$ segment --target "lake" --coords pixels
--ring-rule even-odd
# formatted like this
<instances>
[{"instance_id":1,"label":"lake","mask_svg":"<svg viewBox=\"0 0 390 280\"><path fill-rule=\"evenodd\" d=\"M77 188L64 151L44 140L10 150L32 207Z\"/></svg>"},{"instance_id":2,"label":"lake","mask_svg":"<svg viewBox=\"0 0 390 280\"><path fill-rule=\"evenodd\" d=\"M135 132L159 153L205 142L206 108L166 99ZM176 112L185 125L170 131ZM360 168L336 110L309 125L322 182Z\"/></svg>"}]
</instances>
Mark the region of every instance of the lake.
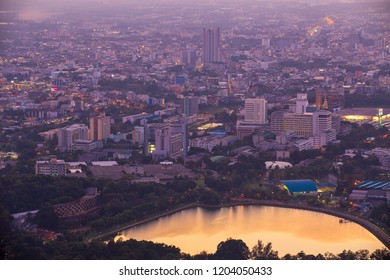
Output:
<instances>
[{"instance_id":1,"label":"lake","mask_svg":"<svg viewBox=\"0 0 390 280\"><path fill-rule=\"evenodd\" d=\"M385 247L374 235L360 225L352 222L340 223L339 218L323 213L294 209L253 205L236 206L211 209L199 207L185 210L127 229L117 235L115 240L121 238L125 240L132 238L138 240L145 240L178 246L185 253L196 254L204 250L210 253L214 253L218 244L228 238L242 239L250 249L256 244L257 240L261 240L265 243L271 242L274 250L278 250L280 258L288 253L295 254L302 250L307 254L315 254L329 252L336 254L348 249L355 251L367 248L370 252Z\"/></svg>"}]
</instances>

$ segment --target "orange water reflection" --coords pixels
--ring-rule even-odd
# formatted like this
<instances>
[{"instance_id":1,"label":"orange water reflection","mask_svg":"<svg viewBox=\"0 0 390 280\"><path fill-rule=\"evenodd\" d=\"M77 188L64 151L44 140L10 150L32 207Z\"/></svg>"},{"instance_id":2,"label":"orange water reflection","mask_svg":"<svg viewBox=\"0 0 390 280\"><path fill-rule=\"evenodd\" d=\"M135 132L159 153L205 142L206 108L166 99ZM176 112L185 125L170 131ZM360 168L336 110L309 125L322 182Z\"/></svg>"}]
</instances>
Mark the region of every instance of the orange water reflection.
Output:
<instances>
[{"instance_id":1,"label":"orange water reflection","mask_svg":"<svg viewBox=\"0 0 390 280\"><path fill-rule=\"evenodd\" d=\"M356 223L340 223L338 218L321 213L302 210L263 206L236 206L212 210L201 208L196 208L182 211L127 230L116 237L126 239L133 238L139 240L148 240L178 246L185 253L195 254L204 250L211 253L215 252L218 243L230 237L244 240L250 249L256 243L258 239L264 242L272 242L274 248L282 256L287 253L295 254L302 250L306 253L314 254L327 252L338 253L345 249L355 251L361 249L367 249L371 252L384 246L374 235Z\"/></svg>"}]
</instances>

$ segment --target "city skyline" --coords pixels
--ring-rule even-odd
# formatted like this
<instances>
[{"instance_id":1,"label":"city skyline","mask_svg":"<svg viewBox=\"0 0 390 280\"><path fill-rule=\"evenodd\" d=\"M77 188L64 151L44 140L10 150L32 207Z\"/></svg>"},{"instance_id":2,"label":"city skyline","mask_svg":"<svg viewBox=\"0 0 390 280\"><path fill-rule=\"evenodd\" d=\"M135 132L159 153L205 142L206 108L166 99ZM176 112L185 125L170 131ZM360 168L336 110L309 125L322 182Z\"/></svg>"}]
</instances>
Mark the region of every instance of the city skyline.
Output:
<instances>
[{"instance_id":1,"label":"city skyline","mask_svg":"<svg viewBox=\"0 0 390 280\"><path fill-rule=\"evenodd\" d=\"M373 260L390 258L390 9L384 1L206 1L73 1L1 1L0 14L0 196L0 259L89 259L250 260L267 259Z\"/></svg>"}]
</instances>

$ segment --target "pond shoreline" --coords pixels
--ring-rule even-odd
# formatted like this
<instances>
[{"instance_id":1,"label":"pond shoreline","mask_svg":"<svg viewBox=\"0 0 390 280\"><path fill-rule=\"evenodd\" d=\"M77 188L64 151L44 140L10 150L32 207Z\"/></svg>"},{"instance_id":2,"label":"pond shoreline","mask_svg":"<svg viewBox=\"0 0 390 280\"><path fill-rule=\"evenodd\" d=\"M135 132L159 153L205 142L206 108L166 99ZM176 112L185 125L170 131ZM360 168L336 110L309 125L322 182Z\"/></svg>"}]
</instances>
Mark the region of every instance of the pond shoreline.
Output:
<instances>
[{"instance_id":1,"label":"pond shoreline","mask_svg":"<svg viewBox=\"0 0 390 280\"><path fill-rule=\"evenodd\" d=\"M354 222L360 225L369 231L389 249L390 249L390 236L388 235L376 225L365 219L351 214L327 208L307 206L309 205L286 202L263 200L246 200L244 201L237 201L216 205L210 205L199 203L194 203L182 206L153 216L139 221L133 222L124 226L117 228L89 239L89 241L96 239L100 239L112 236L117 234L120 232L139 225L170 215L186 210L199 207L216 209L228 207L250 205L267 206L285 208L304 210L323 213Z\"/></svg>"}]
</instances>

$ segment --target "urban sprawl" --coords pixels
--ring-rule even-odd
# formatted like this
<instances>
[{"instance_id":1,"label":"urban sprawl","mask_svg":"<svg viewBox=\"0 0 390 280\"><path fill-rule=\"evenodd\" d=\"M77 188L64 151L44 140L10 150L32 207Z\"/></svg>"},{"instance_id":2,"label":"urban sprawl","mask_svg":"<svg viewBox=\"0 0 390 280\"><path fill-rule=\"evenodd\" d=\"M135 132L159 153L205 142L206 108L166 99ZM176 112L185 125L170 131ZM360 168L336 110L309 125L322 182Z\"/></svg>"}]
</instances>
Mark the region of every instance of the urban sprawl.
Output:
<instances>
[{"instance_id":1,"label":"urban sprawl","mask_svg":"<svg viewBox=\"0 0 390 280\"><path fill-rule=\"evenodd\" d=\"M1 207L9 214L10 228L31 232L43 240L54 240L64 233L97 235L111 228L192 203L215 205L263 201L334 211L369 221L386 234L380 240L389 246L390 209L390 12L385 2L366 6L362 3L326 4L321 12L313 12L311 5L286 4L255 2L245 7L229 2L222 4L183 5L175 9L163 6L135 6L128 12L120 11L104 14L96 10L51 15L39 20L24 19L15 11L0 11L0 160L1 186L13 185L1 191ZM59 186L76 184L81 190L57 194L45 189L45 182ZM46 193L27 203L16 194L26 192L21 186ZM113 190L114 185L135 190ZM54 223L44 220L55 216ZM145 186L143 192L134 186Z\"/></svg>"}]
</instances>

